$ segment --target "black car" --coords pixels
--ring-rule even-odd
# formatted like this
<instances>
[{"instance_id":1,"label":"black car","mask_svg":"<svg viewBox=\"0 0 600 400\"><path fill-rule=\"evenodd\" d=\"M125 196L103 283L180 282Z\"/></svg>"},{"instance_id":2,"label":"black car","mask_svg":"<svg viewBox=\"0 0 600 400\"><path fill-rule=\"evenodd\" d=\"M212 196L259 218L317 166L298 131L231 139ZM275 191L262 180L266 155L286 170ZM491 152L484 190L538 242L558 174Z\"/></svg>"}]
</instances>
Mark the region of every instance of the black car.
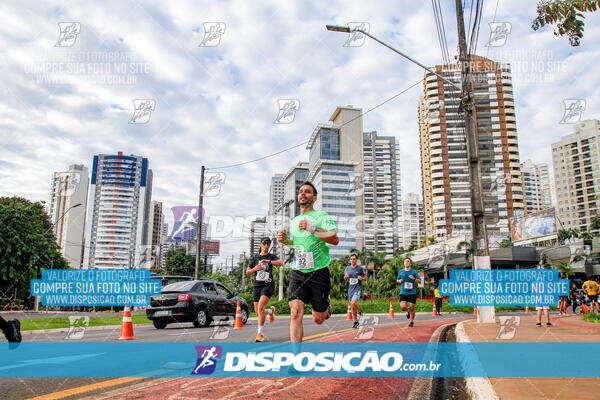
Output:
<instances>
[{"instance_id":1,"label":"black car","mask_svg":"<svg viewBox=\"0 0 600 400\"><path fill-rule=\"evenodd\" d=\"M195 328L209 326L213 319L218 316L235 317L237 301L240 301L242 321L245 325L248 318L248 306L245 300L221 284L212 279L200 279L202 280L181 281L163 287L160 296L151 297L150 306L146 308L146 315L148 319L152 320L154 327L158 329L164 329L169 323L180 322L193 322Z\"/></svg>"}]
</instances>

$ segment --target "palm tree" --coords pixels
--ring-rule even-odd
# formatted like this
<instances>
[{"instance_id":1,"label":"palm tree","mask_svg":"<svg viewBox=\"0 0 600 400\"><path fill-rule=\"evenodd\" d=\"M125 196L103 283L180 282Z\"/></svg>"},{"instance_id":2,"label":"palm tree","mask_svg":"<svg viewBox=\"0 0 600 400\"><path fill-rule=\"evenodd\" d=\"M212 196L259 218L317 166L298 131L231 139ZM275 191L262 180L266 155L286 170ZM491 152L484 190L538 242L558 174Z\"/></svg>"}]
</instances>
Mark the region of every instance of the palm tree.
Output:
<instances>
[{"instance_id":1,"label":"palm tree","mask_svg":"<svg viewBox=\"0 0 600 400\"><path fill-rule=\"evenodd\" d=\"M409 251L413 251L418 249L419 247L418 245L414 244L409 247Z\"/></svg>"},{"instance_id":2,"label":"palm tree","mask_svg":"<svg viewBox=\"0 0 600 400\"><path fill-rule=\"evenodd\" d=\"M568 240L572 237L571 236L570 230L563 229L559 229L557 234L559 243L562 245Z\"/></svg>"},{"instance_id":3,"label":"palm tree","mask_svg":"<svg viewBox=\"0 0 600 400\"><path fill-rule=\"evenodd\" d=\"M574 271L571 269L570 264L562 261L557 261L556 265L555 265L558 271L562 274L568 278L569 277L574 275Z\"/></svg>"},{"instance_id":4,"label":"palm tree","mask_svg":"<svg viewBox=\"0 0 600 400\"><path fill-rule=\"evenodd\" d=\"M500 247L505 248L509 247L513 247L513 245L514 245L511 237L510 236L500 242Z\"/></svg>"},{"instance_id":5,"label":"palm tree","mask_svg":"<svg viewBox=\"0 0 600 400\"><path fill-rule=\"evenodd\" d=\"M420 247L424 247L430 245L435 244L437 243L437 239L433 236L424 236L421 241L420 243Z\"/></svg>"},{"instance_id":6,"label":"palm tree","mask_svg":"<svg viewBox=\"0 0 600 400\"><path fill-rule=\"evenodd\" d=\"M465 250L465 260L467 261L471 261L472 256L474 252L474 244L473 240L469 241L461 241L457 246L457 250Z\"/></svg>"},{"instance_id":7,"label":"palm tree","mask_svg":"<svg viewBox=\"0 0 600 400\"><path fill-rule=\"evenodd\" d=\"M585 240L589 240L593 239L593 234L589 231L585 231L587 232L582 232L579 237Z\"/></svg>"}]
</instances>

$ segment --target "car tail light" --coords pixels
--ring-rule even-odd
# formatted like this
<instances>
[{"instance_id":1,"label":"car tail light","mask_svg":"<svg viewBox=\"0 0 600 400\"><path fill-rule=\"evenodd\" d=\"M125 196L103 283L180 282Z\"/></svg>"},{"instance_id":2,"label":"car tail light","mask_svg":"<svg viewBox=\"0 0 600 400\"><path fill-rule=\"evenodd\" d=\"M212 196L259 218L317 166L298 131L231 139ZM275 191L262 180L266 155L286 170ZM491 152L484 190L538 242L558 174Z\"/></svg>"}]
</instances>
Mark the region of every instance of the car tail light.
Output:
<instances>
[{"instance_id":1,"label":"car tail light","mask_svg":"<svg viewBox=\"0 0 600 400\"><path fill-rule=\"evenodd\" d=\"M185 302L191 299L192 295L190 294L179 294L178 297L178 302Z\"/></svg>"}]
</instances>

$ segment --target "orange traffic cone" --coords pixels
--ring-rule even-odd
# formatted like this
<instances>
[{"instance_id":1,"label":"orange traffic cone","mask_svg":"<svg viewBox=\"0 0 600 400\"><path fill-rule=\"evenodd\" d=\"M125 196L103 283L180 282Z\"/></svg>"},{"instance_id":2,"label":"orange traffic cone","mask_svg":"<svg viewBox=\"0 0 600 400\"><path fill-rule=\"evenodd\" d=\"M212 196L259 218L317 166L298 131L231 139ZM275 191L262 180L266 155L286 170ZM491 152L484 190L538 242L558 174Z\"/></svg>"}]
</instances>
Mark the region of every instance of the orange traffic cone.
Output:
<instances>
[{"instance_id":1,"label":"orange traffic cone","mask_svg":"<svg viewBox=\"0 0 600 400\"><path fill-rule=\"evenodd\" d=\"M130 307L125 307L123 316L121 334L118 340L131 340L135 339L133 332L132 319L131 314Z\"/></svg>"},{"instance_id":2,"label":"orange traffic cone","mask_svg":"<svg viewBox=\"0 0 600 400\"><path fill-rule=\"evenodd\" d=\"M350 302L349 304L348 302L347 318L347 320L353 320L351 306Z\"/></svg>"},{"instance_id":3,"label":"orange traffic cone","mask_svg":"<svg viewBox=\"0 0 600 400\"><path fill-rule=\"evenodd\" d=\"M433 314L431 315L435 316L439 316L435 302L433 304Z\"/></svg>"},{"instance_id":4,"label":"orange traffic cone","mask_svg":"<svg viewBox=\"0 0 600 400\"><path fill-rule=\"evenodd\" d=\"M390 300L389 314L389 318L394 318L394 311L392 301Z\"/></svg>"},{"instance_id":5,"label":"orange traffic cone","mask_svg":"<svg viewBox=\"0 0 600 400\"><path fill-rule=\"evenodd\" d=\"M243 329L243 324L241 310L240 301L238 300L237 302L235 319L234 326L233 330L234 329Z\"/></svg>"},{"instance_id":6,"label":"orange traffic cone","mask_svg":"<svg viewBox=\"0 0 600 400\"><path fill-rule=\"evenodd\" d=\"M530 313L529 306L526 306L525 313L528 314Z\"/></svg>"},{"instance_id":7,"label":"orange traffic cone","mask_svg":"<svg viewBox=\"0 0 600 400\"><path fill-rule=\"evenodd\" d=\"M473 315L477 316L477 306L474 306L474 311Z\"/></svg>"}]
</instances>

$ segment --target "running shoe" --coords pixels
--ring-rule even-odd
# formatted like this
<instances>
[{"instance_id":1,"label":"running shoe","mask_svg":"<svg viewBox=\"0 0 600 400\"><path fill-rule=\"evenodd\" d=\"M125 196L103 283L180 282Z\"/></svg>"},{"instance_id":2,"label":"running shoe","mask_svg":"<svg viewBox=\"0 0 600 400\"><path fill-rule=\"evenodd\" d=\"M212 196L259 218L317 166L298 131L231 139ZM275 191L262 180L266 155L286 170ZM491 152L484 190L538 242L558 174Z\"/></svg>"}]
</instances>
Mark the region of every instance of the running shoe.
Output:
<instances>
[{"instance_id":1,"label":"running shoe","mask_svg":"<svg viewBox=\"0 0 600 400\"><path fill-rule=\"evenodd\" d=\"M258 333L255 340L257 342L263 342L264 340L264 338L262 334L260 333Z\"/></svg>"},{"instance_id":2,"label":"running shoe","mask_svg":"<svg viewBox=\"0 0 600 400\"><path fill-rule=\"evenodd\" d=\"M414 323L412 320L408 325L408 327L414 327Z\"/></svg>"},{"instance_id":3,"label":"running shoe","mask_svg":"<svg viewBox=\"0 0 600 400\"><path fill-rule=\"evenodd\" d=\"M270 308L272 312L269 314L268 318L270 323L272 323L274 322L275 314L274 316L275 312L275 308L276 307L272 306Z\"/></svg>"},{"instance_id":4,"label":"running shoe","mask_svg":"<svg viewBox=\"0 0 600 400\"><path fill-rule=\"evenodd\" d=\"M536 323L537 328L538 327L541 327L543 325L540 323Z\"/></svg>"},{"instance_id":5,"label":"running shoe","mask_svg":"<svg viewBox=\"0 0 600 400\"><path fill-rule=\"evenodd\" d=\"M355 321L352 328L356 329L357 328L359 327L359 321Z\"/></svg>"},{"instance_id":6,"label":"running shoe","mask_svg":"<svg viewBox=\"0 0 600 400\"><path fill-rule=\"evenodd\" d=\"M549 321L547 324L546 322L546 327L552 327L553 326Z\"/></svg>"}]
</instances>

